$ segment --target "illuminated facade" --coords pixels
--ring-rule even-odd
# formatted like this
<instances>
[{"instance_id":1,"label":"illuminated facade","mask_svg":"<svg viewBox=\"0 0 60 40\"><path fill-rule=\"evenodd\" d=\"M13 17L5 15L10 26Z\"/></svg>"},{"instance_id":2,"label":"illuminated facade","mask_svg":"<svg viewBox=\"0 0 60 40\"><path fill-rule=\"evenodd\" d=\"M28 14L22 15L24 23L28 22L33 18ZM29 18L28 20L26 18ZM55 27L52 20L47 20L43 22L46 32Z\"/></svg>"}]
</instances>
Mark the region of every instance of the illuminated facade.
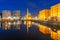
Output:
<instances>
[{"instance_id":1,"label":"illuminated facade","mask_svg":"<svg viewBox=\"0 0 60 40\"><path fill-rule=\"evenodd\" d=\"M56 6L51 6L50 12L50 16L53 17L58 15L57 12L58 12Z\"/></svg>"},{"instance_id":2,"label":"illuminated facade","mask_svg":"<svg viewBox=\"0 0 60 40\"><path fill-rule=\"evenodd\" d=\"M46 9L39 11L38 18L38 20L48 20L48 18L50 14L50 10Z\"/></svg>"},{"instance_id":3,"label":"illuminated facade","mask_svg":"<svg viewBox=\"0 0 60 40\"><path fill-rule=\"evenodd\" d=\"M20 16L20 10L16 10L12 13L14 14L12 15L15 20L17 20L12 24L18 24L16 25L15 25L15 29L20 29L20 20L19 22Z\"/></svg>"},{"instance_id":4,"label":"illuminated facade","mask_svg":"<svg viewBox=\"0 0 60 40\"><path fill-rule=\"evenodd\" d=\"M57 21L60 21L60 4L55 4L57 5L51 6L50 13L50 17L55 17L56 15L57 19ZM56 18L55 18L55 19L56 19Z\"/></svg>"},{"instance_id":5,"label":"illuminated facade","mask_svg":"<svg viewBox=\"0 0 60 40\"><path fill-rule=\"evenodd\" d=\"M20 10L16 10L13 12L13 16L14 16L17 17L15 16L20 17Z\"/></svg>"},{"instance_id":6,"label":"illuminated facade","mask_svg":"<svg viewBox=\"0 0 60 40\"><path fill-rule=\"evenodd\" d=\"M5 11L2 11L2 17L4 20L2 21L7 21L7 18L10 17L11 17L11 12L7 10L3 10ZM6 29L10 29L10 24L9 26L8 22L6 22L2 23L2 25L3 29L8 30Z\"/></svg>"},{"instance_id":7,"label":"illuminated facade","mask_svg":"<svg viewBox=\"0 0 60 40\"><path fill-rule=\"evenodd\" d=\"M45 9L41 11L39 11L38 18L38 20L49 20L50 17L50 20L56 21L60 21L60 3L58 4L57 4L53 6L50 6L52 7L48 10ZM52 31L51 29L46 26L40 25L38 25L39 31L45 34L50 34L52 39L55 40L60 40L60 30L57 30L57 32Z\"/></svg>"}]
</instances>

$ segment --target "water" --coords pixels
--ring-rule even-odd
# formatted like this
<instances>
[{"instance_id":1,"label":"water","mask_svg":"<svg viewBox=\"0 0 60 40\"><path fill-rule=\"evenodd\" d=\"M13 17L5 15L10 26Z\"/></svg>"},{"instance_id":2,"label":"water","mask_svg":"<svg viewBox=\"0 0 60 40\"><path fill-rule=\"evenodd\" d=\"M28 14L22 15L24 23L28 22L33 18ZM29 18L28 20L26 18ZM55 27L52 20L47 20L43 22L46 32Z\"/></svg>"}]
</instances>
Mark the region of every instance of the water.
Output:
<instances>
[{"instance_id":1,"label":"water","mask_svg":"<svg viewBox=\"0 0 60 40\"><path fill-rule=\"evenodd\" d=\"M13 40L11 39L15 40L19 40L17 39L24 40L22 39L27 40L52 40L50 37L50 35L41 33L38 28L37 26L33 25L30 27L29 26L29 30L30 31L26 32L26 25L22 24L20 26L20 30L16 30L12 28L13 29L8 30L4 30L0 29L0 40L10 40L8 39Z\"/></svg>"}]
</instances>

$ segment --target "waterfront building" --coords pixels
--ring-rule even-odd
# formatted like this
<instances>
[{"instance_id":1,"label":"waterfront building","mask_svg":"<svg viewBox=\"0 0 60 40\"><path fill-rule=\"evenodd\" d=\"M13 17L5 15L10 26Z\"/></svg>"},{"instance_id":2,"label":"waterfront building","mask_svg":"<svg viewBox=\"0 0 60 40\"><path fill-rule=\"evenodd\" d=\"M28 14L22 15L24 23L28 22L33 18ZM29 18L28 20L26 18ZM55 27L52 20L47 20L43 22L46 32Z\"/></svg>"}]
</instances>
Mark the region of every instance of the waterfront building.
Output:
<instances>
[{"instance_id":1,"label":"waterfront building","mask_svg":"<svg viewBox=\"0 0 60 40\"><path fill-rule=\"evenodd\" d=\"M14 22L13 23L14 26L15 24L14 28L20 30L20 25L21 21L19 21L20 19L20 10L16 10L12 12L14 13L12 15L14 20L17 20Z\"/></svg>"},{"instance_id":2,"label":"waterfront building","mask_svg":"<svg viewBox=\"0 0 60 40\"><path fill-rule=\"evenodd\" d=\"M46 9L39 11L38 18L38 20L48 20L48 18L50 15L50 10Z\"/></svg>"},{"instance_id":3,"label":"waterfront building","mask_svg":"<svg viewBox=\"0 0 60 40\"><path fill-rule=\"evenodd\" d=\"M2 28L6 30L9 29L10 29L10 24L8 24L7 20L8 22L8 17L11 17L11 11L5 10L3 10L2 13L2 17L3 21L7 21L3 23L2 24Z\"/></svg>"}]
</instances>

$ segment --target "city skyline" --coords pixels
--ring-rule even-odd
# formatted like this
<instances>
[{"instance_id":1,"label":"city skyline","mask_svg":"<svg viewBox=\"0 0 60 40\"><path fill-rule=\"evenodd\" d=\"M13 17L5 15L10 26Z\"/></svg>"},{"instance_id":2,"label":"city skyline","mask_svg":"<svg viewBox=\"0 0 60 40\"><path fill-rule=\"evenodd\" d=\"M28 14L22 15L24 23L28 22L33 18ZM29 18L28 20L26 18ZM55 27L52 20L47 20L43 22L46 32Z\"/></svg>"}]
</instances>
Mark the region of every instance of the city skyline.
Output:
<instances>
[{"instance_id":1,"label":"city skyline","mask_svg":"<svg viewBox=\"0 0 60 40\"><path fill-rule=\"evenodd\" d=\"M22 40L60 40L60 0L0 0L0 40L8 40L6 39L10 40L8 39L13 40L11 39L15 40L19 40L17 39Z\"/></svg>"},{"instance_id":2,"label":"city skyline","mask_svg":"<svg viewBox=\"0 0 60 40\"><path fill-rule=\"evenodd\" d=\"M60 3L60 1L59 0L55 1L57 0L38 0L40 1L32 0L0 0L0 6L1 4L0 8L0 12L2 12L2 10L11 10L9 11L20 10L21 12L21 16L24 16L26 14L26 10L28 7L30 14L31 12L33 16L38 14L39 11L44 9L48 9L51 8L49 7L58 3Z\"/></svg>"},{"instance_id":3,"label":"city skyline","mask_svg":"<svg viewBox=\"0 0 60 40\"><path fill-rule=\"evenodd\" d=\"M26 13L24 17L19 15L21 14L20 11L21 10L16 10L12 12L8 10L3 10L0 16L0 22L4 22L3 25L7 25L9 24L10 26L11 22L13 22L15 26L16 21L18 25L20 22L21 21L25 21L25 23L28 27L28 25L31 26L32 24L33 19L34 20L39 21L43 20L41 21L50 21L48 20L52 21L56 21L59 22L60 20L60 14L59 16L60 12L59 9L60 11L60 3L57 4L52 6L51 5L50 9L46 9L39 11L39 15L38 13L37 16L34 17L33 15L29 14L29 11L27 7L26 12ZM54 10L55 10L55 11L54 12ZM12 13L13 13L13 14L12 15ZM53 19L52 20L52 18L53 18ZM4 26L4 27L5 27L6 26Z\"/></svg>"}]
</instances>

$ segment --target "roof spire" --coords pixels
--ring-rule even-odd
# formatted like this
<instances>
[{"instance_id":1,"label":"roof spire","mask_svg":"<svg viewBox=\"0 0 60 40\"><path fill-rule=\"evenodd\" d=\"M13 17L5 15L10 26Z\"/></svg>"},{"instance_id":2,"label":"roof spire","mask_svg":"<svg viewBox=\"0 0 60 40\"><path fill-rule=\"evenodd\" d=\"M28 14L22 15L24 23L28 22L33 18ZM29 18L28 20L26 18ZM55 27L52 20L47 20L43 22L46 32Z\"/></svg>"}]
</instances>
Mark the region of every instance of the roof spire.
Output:
<instances>
[{"instance_id":1,"label":"roof spire","mask_svg":"<svg viewBox=\"0 0 60 40\"><path fill-rule=\"evenodd\" d=\"M27 9L27 15L28 13L28 7Z\"/></svg>"}]
</instances>

